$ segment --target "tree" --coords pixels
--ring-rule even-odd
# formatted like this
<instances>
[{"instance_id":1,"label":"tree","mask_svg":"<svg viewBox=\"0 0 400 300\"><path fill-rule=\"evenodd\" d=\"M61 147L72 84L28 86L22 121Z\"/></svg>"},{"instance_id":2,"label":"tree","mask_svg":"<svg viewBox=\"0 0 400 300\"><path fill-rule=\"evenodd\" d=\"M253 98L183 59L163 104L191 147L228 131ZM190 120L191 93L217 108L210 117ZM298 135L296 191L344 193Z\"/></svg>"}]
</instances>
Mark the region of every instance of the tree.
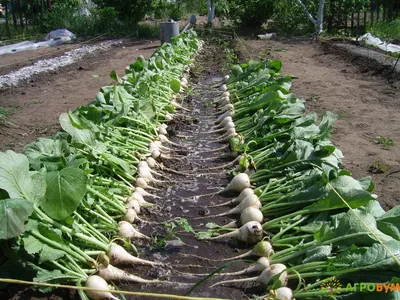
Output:
<instances>
[{"instance_id":1,"label":"tree","mask_svg":"<svg viewBox=\"0 0 400 300\"><path fill-rule=\"evenodd\" d=\"M218 0L217 5L217 10L220 16L227 18L234 22L238 26L244 28L251 28L253 29L260 28L262 24L268 20L273 14L274 4L275 0Z\"/></svg>"},{"instance_id":2,"label":"tree","mask_svg":"<svg viewBox=\"0 0 400 300\"><path fill-rule=\"evenodd\" d=\"M107 7L111 7L115 9L119 13L119 17L124 20L129 21L136 23L140 21L145 17L147 13L151 12L154 5L154 0L94 0L95 3L101 8Z\"/></svg>"},{"instance_id":3,"label":"tree","mask_svg":"<svg viewBox=\"0 0 400 300\"><path fill-rule=\"evenodd\" d=\"M317 18L314 18L312 14L309 12L307 8L302 1L303 0L296 0L299 5L303 8L308 17L314 24L315 28L315 32L317 35L321 34L321 33L323 29L323 22L324 10L324 6L325 0L319 0L319 4L318 9Z\"/></svg>"}]
</instances>

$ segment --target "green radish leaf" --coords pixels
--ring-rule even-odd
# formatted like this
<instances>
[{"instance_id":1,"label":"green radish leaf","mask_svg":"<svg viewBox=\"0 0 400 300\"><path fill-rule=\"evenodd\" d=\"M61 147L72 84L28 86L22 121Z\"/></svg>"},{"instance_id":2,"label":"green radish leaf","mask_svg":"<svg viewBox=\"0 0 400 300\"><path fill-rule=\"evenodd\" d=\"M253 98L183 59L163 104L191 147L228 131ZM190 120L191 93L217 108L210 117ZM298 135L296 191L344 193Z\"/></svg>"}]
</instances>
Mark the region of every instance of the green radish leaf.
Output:
<instances>
[{"instance_id":1,"label":"green radish leaf","mask_svg":"<svg viewBox=\"0 0 400 300\"><path fill-rule=\"evenodd\" d=\"M30 254L35 254L40 252L41 251L43 247L43 243L39 240L33 236L29 234L26 234L22 239L24 244L24 248L27 253Z\"/></svg>"},{"instance_id":2,"label":"green radish leaf","mask_svg":"<svg viewBox=\"0 0 400 300\"><path fill-rule=\"evenodd\" d=\"M79 205L86 192L87 183L88 179L86 174L83 170L76 168L65 168L60 171L56 171L47 173L46 176L47 187L45 199L40 205L44 211L52 218L58 220L63 220L72 214Z\"/></svg>"},{"instance_id":3,"label":"green radish leaf","mask_svg":"<svg viewBox=\"0 0 400 300\"><path fill-rule=\"evenodd\" d=\"M372 192L375 188L375 186L372 180L372 178L371 176L367 176L367 177L362 178L358 180L361 185L365 191Z\"/></svg>"},{"instance_id":4,"label":"green radish leaf","mask_svg":"<svg viewBox=\"0 0 400 300\"><path fill-rule=\"evenodd\" d=\"M54 249L50 247L45 244L42 249L40 253L39 260L39 264L42 264L43 262L50 261L54 261L64 256L65 254L65 252L57 249Z\"/></svg>"},{"instance_id":5,"label":"green radish leaf","mask_svg":"<svg viewBox=\"0 0 400 300\"><path fill-rule=\"evenodd\" d=\"M214 229L222 227L218 224L213 222L210 222L206 224L205 227L210 229Z\"/></svg>"},{"instance_id":6,"label":"green radish leaf","mask_svg":"<svg viewBox=\"0 0 400 300\"><path fill-rule=\"evenodd\" d=\"M26 230L25 222L28 218L32 214L34 210L34 206L32 202L21 199L6 199L0 201L0 240L4 239L8 239L16 237L22 233Z\"/></svg>"},{"instance_id":7,"label":"green radish leaf","mask_svg":"<svg viewBox=\"0 0 400 300\"><path fill-rule=\"evenodd\" d=\"M130 65L130 68L137 72L139 72L146 68L147 68L148 63L145 58L141 55L137 58L136 62Z\"/></svg>"},{"instance_id":8,"label":"green radish leaf","mask_svg":"<svg viewBox=\"0 0 400 300\"><path fill-rule=\"evenodd\" d=\"M302 262L302 263L306 263L316 261L326 261L331 254L332 250L332 245L322 245L324 246L319 246L310 250L309 249L306 253L306 257Z\"/></svg>"},{"instance_id":9,"label":"green radish leaf","mask_svg":"<svg viewBox=\"0 0 400 300\"><path fill-rule=\"evenodd\" d=\"M62 274L60 270L46 271L48 270L43 269L38 271L35 278L34 279L35 282L43 282L43 283L48 282L59 279L66 277Z\"/></svg>"},{"instance_id":10,"label":"green radish leaf","mask_svg":"<svg viewBox=\"0 0 400 300\"><path fill-rule=\"evenodd\" d=\"M149 89L148 85L142 82L142 83L139 84L139 86L138 90L139 96L143 97L148 95L149 91Z\"/></svg>"},{"instance_id":11,"label":"green radish leaf","mask_svg":"<svg viewBox=\"0 0 400 300\"><path fill-rule=\"evenodd\" d=\"M378 229L387 234L398 240L400 240L400 206L396 206L391 209L377 218L377 223Z\"/></svg>"},{"instance_id":12,"label":"green radish leaf","mask_svg":"<svg viewBox=\"0 0 400 300\"><path fill-rule=\"evenodd\" d=\"M88 129L83 129L82 130L81 125L77 126L74 125L75 123L72 119L69 114L65 113L62 113L59 118L59 121L62 128L65 131L72 137L72 141L81 144L92 145L95 139L92 131Z\"/></svg>"},{"instance_id":13,"label":"green radish leaf","mask_svg":"<svg viewBox=\"0 0 400 300\"><path fill-rule=\"evenodd\" d=\"M112 70L110 74L111 79L117 81L120 85L122 82L121 78L117 75L117 74L115 70Z\"/></svg>"},{"instance_id":14,"label":"green radish leaf","mask_svg":"<svg viewBox=\"0 0 400 300\"><path fill-rule=\"evenodd\" d=\"M370 200L365 206L365 211L369 213L375 217L377 220L385 214L385 210L381 207L380 203L376 200Z\"/></svg>"},{"instance_id":15,"label":"green radish leaf","mask_svg":"<svg viewBox=\"0 0 400 300\"><path fill-rule=\"evenodd\" d=\"M16 153L14 151L8 150L8 151L0 153L0 189L4 190L8 193L10 198L23 198L32 201L37 202L41 201L44 196L45 188L45 183L40 173L33 172L29 172L29 163L28 159L25 155Z\"/></svg>"},{"instance_id":16,"label":"green radish leaf","mask_svg":"<svg viewBox=\"0 0 400 300\"><path fill-rule=\"evenodd\" d=\"M398 226L400 226L400 206L396 206L394 207L385 213L380 216L377 221L379 222L380 221L389 222L394 224Z\"/></svg>"},{"instance_id":17,"label":"green radish leaf","mask_svg":"<svg viewBox=\"0 0 400 300\"><path fill-rule=\"evenodd\" d=\"M281 71L282 67L282 61L278 60L271 60L269 63L269 68L277 73L279 73Z\"/></svg>"},{"instance_id":18,"label":"green radish leaf","mask_svg":"<svg viewBox=\"0 0 400 300\"><path fill-rule=\"evenodd\" d=\"M120 167L126 172L131 175L133 174L133 171L130 166L128 162L111 154L107 153L103 153L102 156L108 161Z\"/></svg>"},{"instance_id":19,"label":"green radish leaf","mask_svg":"<svg viewBox=\"0 0 400 300\"><path fill-rule=\"evenodd\" d=\"M170 86L172 90L176 93L178 93L180 90L180 81L176 79L172 79L170 82Z\"/></svg>"},{"instance_id":20,"label":"green radish leaf","mask_svg":"<svg viewBox=\"0 0 400 300\"><path fill-rule=\"evenodd\" d=\"M384 233L392 237L397 240L400 240L400 232L399 227L396 226L396 225L386 222L379 221L377 225L379 230Z\"/></svg>"},{"instance_id":21,"label":"green radish leaf","mask_svg":"<svg viewBox=\"0 0 400 300\"><path fill-rule=\"evenodd\" d=\"M336 237L345 237L351 234L358 234L358 236L353 236L347 240L345 239L339 242L342 244L350 245L355 244L361 246L365 245L369 246L377 242L378 242L378 238L383 242L389 242L393 240L392 236L387 235L380 231L377 227L377 222L374 216L368 213L363 209L354 209L347 212L339 214L332 217L334 220L334 227L333 232ZM324 241L330 238L323 237Z\"/></svg>"},{"instance_id":22,"label":"green radish leaf","mask_svg":"<svg viewBox=\"0 0 400 300\"><path fill-rule=\"evenodd\" d=\"M204 239L211 238L213 236L214 232L215 231L209 230L211 231L197 232L196 234L196 238L202 240L200 239Z\"/></svg>"},{"instance_id":23,"label":"green radish leaf","mask_svg":"<svg viewBox=\"0 0 400 300\"><path fill-rule=\"evenodd\" d=\"M233 65L231 68L231 72L234 77L236 77L243 73L243 72L242 68L238 65Z\"/></svg>"},{"instance_id":24,"label":"green radish leaf","mask_svg":"<svg viewBox=\"0 0 400 300\"><path fill-rule=\"evenodd\" d=\"M29 158L30 167L37 171L44 167L48 171L52 171L64 168L66 165L66 160L64 156L68 156L70 152L69 146L66 140L60 139L38 138L35 142L28 144L24 149L24 154Z\"/></svg>"},{"instance_id":25,"label":"green radish leaf","mask_svg":"<svg viewBox=\"0 0 400 300\"><path fill-rule=\"evenodd\" d=\"M350 267L359 269L364 271L367 270L399 270L399 266L393 258L388 252L382 245L378 243L374 243L369 247L359 247L353 246L348 248L342 252L340 252L334 260L335 263L342 264L348 264ZM384 244L393 255L398 259L400 259L400 241L394 240L390 240Z\"/></svg>"},{"instance_id":26,"label":"green radish leaf","mask_svg":"<svg viewBox=\"0 0 400 300\"><path fill-rule=\"evenodd\" d=\"M183 218L178 218L180 219L176 219L175 222L180 226L187 232L195 233L195 232L192 227L189 223L187 219Z\"/></svg>"},{"instance_id":27,"label":"green radish leaf","mask_svg":"<svg viewBox=\"0 0 400 300\"><path fill-rule=\"evenodd\" d=\"M32 281L44 283L50 282L48 283L56 283L65 282L65 280L69 280L71 279L70 275L66 274L64 274L59 270L57 270L49 271L45 269L41 269L36 273L36 277ZM39 287L37 288L40 292L45 293L51 292L54 288L52 287Z\"/></svg>"},{"instance_id":28,"label":"green radish leaf","mask_svg":"<svg viewBox=\"0 0 400 300\"><path fill-rule=\"evenodd\" d=\"M367 204L371 200L375 200L374 196L364 190L359 182L355 179L349 176L340 176L333 180L326 186L327 194L315 203L311 205L304 208L304 211L311 212L315 212L331 210L336 209L348 207L347 206L342 199L342 198L353 208L361 207ZM338 194L341 196L340 198Z\"/></svg>"}]
</instances>

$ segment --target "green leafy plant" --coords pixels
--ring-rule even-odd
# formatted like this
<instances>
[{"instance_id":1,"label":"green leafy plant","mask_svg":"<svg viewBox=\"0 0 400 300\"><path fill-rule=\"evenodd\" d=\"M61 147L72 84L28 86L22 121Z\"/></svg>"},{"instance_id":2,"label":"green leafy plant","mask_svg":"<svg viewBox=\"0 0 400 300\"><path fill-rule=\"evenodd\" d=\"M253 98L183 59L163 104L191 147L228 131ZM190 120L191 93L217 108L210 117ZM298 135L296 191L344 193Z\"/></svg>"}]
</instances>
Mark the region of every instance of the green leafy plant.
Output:
<instances>
[{"instance_id":1,"label":"green leafy plant","mask_svg":"<svg viewBox=\"0 0 400 300\"><path fill-rule=\"evenodd\" d=\"M249 29L251 28L256 29L260 29L262 24L268 20L273 14L274 8L274 1L268 0L240 0L238 1L228 0L217 1L217 4L216 10L218 15L223 18L228 19L233 22L236 26Z\"/></svg>"},{"instance_id":2,"label":"green leafy plant","mask_svg":"<svg viewBox=\"0 0 400 300\"><path fill-rule=\"evenodd\" d=\"M382 136L378 136L374 138L373 137L372 141L377 144L382 145L385 149L389 149L395 145L394 140L390 138Z\"/></svg>"},{"instance_id":3,"label":"green leafy plant","mask_svg":"<svg viewBox=\"0 0 400 300\"><path fill-rule=\"evenodd\" d=\"M380 21L373 24L373 26L368 26L367 30L373 34L374 35L386 41L395 42L396 42L400 41L400 18L398 18L391 21Z\"/></svg>"},{"instance_id":4,"label":"green leafy plant","mask_svg":"<svg viewBox=\"0 0 400 300\"><path fill-rule=\"evenodd\" d=\"M368 170L372 173L378 173L376 174L382 173L386 173L389 169L389 167L385 165L382 161L377 160L370 166Z\"/></svg>"},{"instance_id":5,"label":"green leafy plant","mask_svg":"<svg viewBox=\"0 0 400 300\"><path fill-rule=\"evenodd\" d=\"M162 223L166 231L166 234L162 237L161 238L157 236L152 237L152 242L150 246L150 250L156 250L165 248L167 245L169 240L178 240L181 244L185 244L184 243L179 237L177 234L178 229L180 228L184 230L186 232L194 233L194 231L192 227L188 222L187 220L183 218L179 218L172 221Z\"/></svg>"}]
</instances>

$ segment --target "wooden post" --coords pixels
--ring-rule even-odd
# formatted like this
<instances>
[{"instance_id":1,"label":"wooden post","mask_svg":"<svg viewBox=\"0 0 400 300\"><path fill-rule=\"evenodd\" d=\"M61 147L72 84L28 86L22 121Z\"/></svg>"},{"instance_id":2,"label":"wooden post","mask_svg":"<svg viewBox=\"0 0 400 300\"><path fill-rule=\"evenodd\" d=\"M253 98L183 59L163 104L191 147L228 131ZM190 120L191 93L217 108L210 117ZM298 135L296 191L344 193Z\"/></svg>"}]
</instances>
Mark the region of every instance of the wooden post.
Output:
<instances>
[{"instance_id":1,"label":"wooden post","mask_svg":"<svg viewBox=\"0 0 400 300\"><path fill-rule=\"evenodd\" d=\"M334 11L334 1L332 0L330 2L330 16L328 16L328 33L332 34L333 30Z\"/></svg>"},{"instance_id":2,"label":"wooden post","mask_svg":"<svg viewBox=\"0 0 400 300\"><path fill-rule=\"evenodd\" d=\"M11 36L11 32L10 30L8 18L9 18L8 3L7 3L8 1L6 0L5 3L5 18L6 30L6 34L9 38Z\"/></svg>"},{"instance_id":3,"label":"wooden post","mask_svg":"<svg viewBox=\"0 0 400 300\"><path fill-rule=\"evenodd\" d=\"M17 28L17 20L15 12L16 10L15 3L14 1L16 0L11 0L10 5L11 3L11 11L12 15L13 23L14 28Z\"/></svg>"},{"instance_id":4,"label":"wooden post","mask_svg":"<svg viewBox=\"0 0 400 300\"><path fill-rule=\"evenodd\" d=\"M351 31L353 31L354 27L354 14L352 11L351 16Z\"/></svg>"},{"instance_id":5,"label":"wooden post","mask_svg":"<svg viewBox=\"0 0 400 300\"><path fill-rule=\"evenodd\" d=\"M374 0L372 0L370 4L370 22L372 27L373 25L373 20L374 16L373 14L374 4Z\"/></svg>"},{"instance_id":6,"label":"wooden post","mask_svg":"<svg viewBox=\"0 0 400 300\"><path fill-rule=\"evenodd\" d=\"M379 19L380 10L379 6L379 2L375 3L377 4L377 10L376 8L377 13L377 17L376 20L378 23Z\"/></svg>"},{"instance_id":7,"label":"wooden post","mask_svg":"<svg viewBox=\"0 0 400 300\"><path fill-rule=\"evenodd\" d=\"M363 26L365 27L367 23L367 14L366 10L364 10L363 15Z\"/></svg>"},{"instance_id":8,"label":"wooden post","mask_svg":"<svg viewBox=\"0 0 400 300\"><path fill-rule=\"evenodd\" d=\"M21 0L18 0L18 11L19 15L20 23L21 28L24 28L24 24L23 17L22 7Z\"/></svg>"}]
</instances>

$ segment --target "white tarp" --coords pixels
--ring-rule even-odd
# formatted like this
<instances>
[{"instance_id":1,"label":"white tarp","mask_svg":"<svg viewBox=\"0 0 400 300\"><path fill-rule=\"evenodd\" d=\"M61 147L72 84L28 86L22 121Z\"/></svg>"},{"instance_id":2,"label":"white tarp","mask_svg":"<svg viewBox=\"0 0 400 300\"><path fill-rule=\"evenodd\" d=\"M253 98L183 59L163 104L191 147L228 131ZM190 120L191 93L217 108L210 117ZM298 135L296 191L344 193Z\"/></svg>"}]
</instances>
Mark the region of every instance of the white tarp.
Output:
<instances>
[{"instance_id":1,"label":"white tarp","mask_svg":"<svg viewBox=\"0 0 400 300\"><path fill-rule=\"evenodd\" d=\"M8 53L14 53L27 50L35 50L39 48L45 47L56 46L63 43L76 39L76 37L73 33L66 29L58 29L51 32L46 36L46 39L47 40L35 43L31 41L26 41L14 44L3 46L0 47L0 55Z\"/></svg>"},{"instance_id":2,"label":"white tarp","mask_svg":"<svg viewBox=\"0 0 400 300\"><path fill-rule=\"evenodd\" d=\"M362 36L361 36L359 40L360 40L366 43L366 44L375 46L384 51L389 52L400 52L400 46L398 45L392 44L385 42L378 38L373 36L371 33L367 33Z\"/></svg>"}]
</instances>

